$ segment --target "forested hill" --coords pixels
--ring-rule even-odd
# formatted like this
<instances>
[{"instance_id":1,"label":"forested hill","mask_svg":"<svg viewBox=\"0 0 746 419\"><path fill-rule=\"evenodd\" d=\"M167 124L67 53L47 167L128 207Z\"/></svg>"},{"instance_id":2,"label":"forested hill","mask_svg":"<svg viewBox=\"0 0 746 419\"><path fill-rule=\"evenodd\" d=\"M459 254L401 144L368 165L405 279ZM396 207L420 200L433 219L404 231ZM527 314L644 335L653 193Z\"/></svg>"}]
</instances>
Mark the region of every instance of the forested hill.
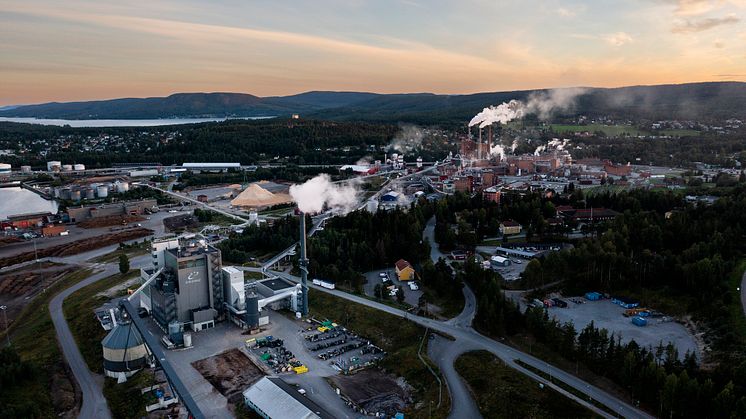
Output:
<instances>
[{"instance_id":1,"label":"forested hill","mask_svg":"<svg viewBox=\"0 0 746 419\"><path fill-rule=\"evenodd\" d=\"M292 113L299 113L303 116L324 119L403 121L423 123L464 122L484 107L497 104L513 99L525 99L533 93L546 92L541 90L482 93L459 95L439 95L426 93L406 94L379 94L359 92L308 92L296 95L279 97L261 97L238 93L182 93L164 97L119 99L87 102L53 103L23 106L0 111L0 116L76 119L129 119L209 116L216 117L286 116ZM730 118L746 119L746 83L734 82L709 82L673 85L637 86L606 89L590 88L576 98L574 106L566 110L564 114L607 115L624 118L720 120Z\"/></svg>"}]
</instances>

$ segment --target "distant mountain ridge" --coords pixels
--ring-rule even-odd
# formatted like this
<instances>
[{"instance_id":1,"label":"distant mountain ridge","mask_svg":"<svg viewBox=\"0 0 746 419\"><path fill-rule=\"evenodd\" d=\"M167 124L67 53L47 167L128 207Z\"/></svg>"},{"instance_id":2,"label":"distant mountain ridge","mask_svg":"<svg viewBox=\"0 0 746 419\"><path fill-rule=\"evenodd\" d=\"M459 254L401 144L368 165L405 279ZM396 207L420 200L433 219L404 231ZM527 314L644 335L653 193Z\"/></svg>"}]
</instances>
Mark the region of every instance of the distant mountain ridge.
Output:
<instances>
[{"instance_id":1,"label":"distant mountain ridge","mask_svg":"<svg viewBox=\"0 0 746 419\"><path fill-rule=\"evenodd\" d=\"M135 98L29 105L0 109L0 116L72 119L146 119L161 118L286 116L296 113L309 117L328 119L348 119L394 121L413 121L462 120L469 118L484 107L501 103L513 99L526 100L532 93L545 92L549 89L449 95L425 93L383 94L360 92L313 91L287 96L261 97L243 93L179 93L164 97ZM567 112L589 114L613 114L619 116L659 118L746 118L746 83L734 82L709 82L672 85L638 86L615 88L590 88L576 98L575 105Z\"/></svg>"}]
</instances>

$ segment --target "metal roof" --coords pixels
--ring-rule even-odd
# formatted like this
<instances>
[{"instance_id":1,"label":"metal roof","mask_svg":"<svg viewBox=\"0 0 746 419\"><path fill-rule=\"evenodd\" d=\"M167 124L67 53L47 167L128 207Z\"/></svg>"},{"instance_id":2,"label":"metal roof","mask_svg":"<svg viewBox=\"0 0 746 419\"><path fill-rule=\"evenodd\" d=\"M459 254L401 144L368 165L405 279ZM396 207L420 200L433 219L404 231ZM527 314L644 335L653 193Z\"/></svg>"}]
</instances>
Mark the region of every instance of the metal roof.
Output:
<instances>
[{"instance_id":1,"label":"metal roof","mask_svg":"<svg viewBox=\"0 0 746 419\"><path fill-rule=\"evenodd\" d=\"M240 168L240 163L212 163L208 162L202 163L197 163L190 162L184 163L182 165L183 168Z\"/></svg>"},{"instance_id":2,"label":"metal roof","mask_svg":"<svg viewBox=\"0 0 746 419\"><path fill-rule=\"evenodd\" d=\"M112 330L109 333L102 341L102 346L111 349L126 349L141 345L144 343L142 337L136 328L132 326L131 322L126 324L119 324Z\"/></svg>"},{"instance_id":3,"label":"metal roof","mask_svg":"<svg viewBox=\"0 0 746 419\"><path fill-rule=\"evenodd\" d=\"M277 377L264 377L243 392L244 399L248 401L259 409L269 418L320 419L334 418L327 412L321 407L306 397L300 394L296 389Z\"/></svg>"}]
</instances>

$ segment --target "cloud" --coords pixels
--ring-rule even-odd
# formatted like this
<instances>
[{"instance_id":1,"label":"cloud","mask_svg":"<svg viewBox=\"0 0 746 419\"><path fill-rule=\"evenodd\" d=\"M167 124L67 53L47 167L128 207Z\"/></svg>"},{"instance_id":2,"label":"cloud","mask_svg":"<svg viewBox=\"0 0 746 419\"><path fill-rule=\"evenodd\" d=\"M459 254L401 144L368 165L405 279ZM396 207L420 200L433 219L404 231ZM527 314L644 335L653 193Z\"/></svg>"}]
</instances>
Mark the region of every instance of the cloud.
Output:
<instances>
[{"instance_id":1,"label":"cloud","mask_svg":"<svg viewBox=\"0 0 746 419\"><path fill-rule=\"evenodd\" d=\"M708 12L712 10L715 6L714 1L708 0L674 0L677 6L675 10L675 14L685 16L700 15Z\"/></svg>"},{"instance_id":2,"label":"cloud","mask_svg":"<svg viewBox=\"0 0 746 419\"><path fill-rule=\"evenodd\" d=\"M742 20L734 14L730 14L720 18L705 18L693 20L689 19L681 21L675 24L671 31L674 33L684 34L689 33L693 33L705 31L721 26L736 24Z\"/></svg>"},{"instance_id":3,"label":"cloud","mask_svg":"<svg viewBox=\"0 0 746 419\"><path fill-rule=\"evenodd\" d=\"M601 38L608 43L612 45L617 47L622 46L631 42L633 42L633 38L628 34L624 32L617 32L615 33L607 34L602 36Z\"/></svg>"},{"instance_id":4,"label":"cloud","mask_svg":"<svg viewBox=\"0 0 746 419\"><path fill-rule=\"evenodd\" d=\"M724 48L725 46L725 42L721 39L716 39L713 44L716 48Z\"/></svg>"}]
</instances>

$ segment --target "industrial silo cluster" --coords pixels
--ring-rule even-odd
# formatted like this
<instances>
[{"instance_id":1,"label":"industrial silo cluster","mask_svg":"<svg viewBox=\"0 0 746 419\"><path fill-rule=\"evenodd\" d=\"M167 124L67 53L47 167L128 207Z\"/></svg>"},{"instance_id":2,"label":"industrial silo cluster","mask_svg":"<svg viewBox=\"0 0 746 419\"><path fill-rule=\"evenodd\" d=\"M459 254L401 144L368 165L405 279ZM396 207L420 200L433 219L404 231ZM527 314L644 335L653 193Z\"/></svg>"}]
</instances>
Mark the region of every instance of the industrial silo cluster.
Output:
<instances>
[{"instance_id":1,"label":"industrial silo cluster","mask_svg":"<svg viewBox=\"0 0 746 419\"><path fill-rule=\"evenodd\" d=\"M129 183L124 181L116 181L112 183L94 183L87 185L69 185L58 187L54 189L54 197L63 200L79 201L86 200L104 199L108 197L110 193L121 193L129 191L130 187Z\"/></svg>"}]
</instances>

